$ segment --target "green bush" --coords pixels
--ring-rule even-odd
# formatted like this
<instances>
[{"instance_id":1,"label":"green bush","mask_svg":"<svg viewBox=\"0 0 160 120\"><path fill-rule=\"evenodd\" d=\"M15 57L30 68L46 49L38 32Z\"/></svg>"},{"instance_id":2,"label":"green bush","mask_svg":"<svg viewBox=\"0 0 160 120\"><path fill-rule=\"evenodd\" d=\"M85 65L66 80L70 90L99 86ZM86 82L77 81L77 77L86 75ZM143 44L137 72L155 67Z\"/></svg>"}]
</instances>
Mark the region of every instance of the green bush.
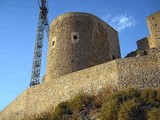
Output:
<instances>
[{"instance_id":1,"label":"green bush","mask_svg":"<svg viewBox=\"0 0 160 120\"><path fill-rule=\"evenodd\" d=\"M156 90L152 89L145 89L141 90L129 89L128 90L120 91L116 93L114 93L106 97L102 105L101 109L100 118L103 120L119 120L117 119L124 120L142 120L147 119L147 115L150 119L148 120L152 120L151 115L154 114L158 116L159 115L158 108L160 108L160 89ZM152 108L156 108L157 111L156 111ZM147 111L150 111L149 114ZM146 114L148 113L148 115Z\"/></svg>"},{"instance_id":2,"label":"green bush","mask_svg":"<svg viewBox=\"0 0 160 120\"><path fill-rule=\"evenodd\" d=\"M80 112L81 111L86 107L92 106L91 105L94 100L94 97L86 94L80 94L76 96L75 95L74 99L70 100L69 103L70 107L75 111Z\"/></svg>"},{"instance_id":3,"label":"green bush","mask_svg":"<svg viewBox=\"0 0 160 120\"><path fill-rule=\"evenodd\" d=\"M153 108L152 110L148 112L148 120L160 120L160 108Z\"/></svg>"},{"instance_id":4,"label":"green bush","mask_svg":"<svg viewBox=\"0 0 160 120\"><path fill-rule=\"evenodd\" d=\"M76 96L72 99L68 101L60 103L57 107L56 107L51 120L74 120L87 119L89 118L85 118L85 115L89 116L90 112L90 111L94 111L100 108L99 115L100 120L160 120L160 89L156 90L152 89L145 89L141 90L135 89L128 89L122 91L111 93L107 93L104 98L104 95L105 94L100 94L96 96L92 96L87 94L80 94ZM102 98L103 98L105 99L103 101ZM86 114L81 114L85 112L85 113Z\"/></svg>"},{"instance_id":5,"label":"green bush","mask_svg":"<svg viewBox=\"0 0 160 120\"><path fill-rule=\"evenodd\" d=\"M56 120L62 120L63 116L65 115L69 115L73 114L72 109L70 107L69 102L63 102L59 104L58 105L55 109L55 110L51 119Z\"/></svg>"},{"instance_id":6,"label":"green bush","mask_svg":"<svg viewBox=\"0 0 160 120\"><path fill-rule=\"evenodd\" d=\"M152 105L156 102L157 92L156 90L149 88L150 89L146 89L142 90L141 95L142 102L146 104L151 104Z\"/></svg>"},{"instance_id":7,"label":"green bush","mask_svg":"<svg viewBox=\"0 0 160 120\"><path fill-rule=\"evenodd\" d=\"M126 102L125 102L122 104L118 113L118 119L123 120L144 120L145 118L143 111L140 109L141 105L140 101L136 98L132 98L134 99L129 100Z\"/></svg>"},{"instance_id":8,"label":"green bush","mask_svg":"<svg viewBox=\"0 0 160 120\"><path fill-rule=\"evenodd\" d=\"M100 114L102 120L116 120L117 118L117 113L119 110L119 102L118 98L116 99L109 100L109 102L105 102L102 106L101 112L101 116Z\"/></svg>"},{"instance_id":9,"label":"green bush","mask_svg":"<svg viewBox=\"0 0 160 120\"><path fill-rule=\"evenodd\" d=\"M74 115L76 112L76 114L81 112L82 111L86 108L87 108L91 107L94 100L94 96L92 96L85 94L78 94L78 95L73 98L73 99L66 102L63 102L61 103L56 107L52 117L52 120L66 120L68 119L67 116L73 117L73 119L77 119L78 116L79 118L79 115Z\"/></svg>"},{"instance_id":10,"label":"green bush","mask_svg":"<svg viewBox=\"0 0 160 120\"><path fill-rule=\"evenodd\" d=\"M140 96L140 92L139 90L131 89L127 89L129 90L120 91L116 93L114 93L110 95L106 96L105 100L102 105L100 118L103 120L117 120L118 118L118 113L120 109L120 106L125 102L135 97L136 96Z\"/></svg>"}]
</instances>

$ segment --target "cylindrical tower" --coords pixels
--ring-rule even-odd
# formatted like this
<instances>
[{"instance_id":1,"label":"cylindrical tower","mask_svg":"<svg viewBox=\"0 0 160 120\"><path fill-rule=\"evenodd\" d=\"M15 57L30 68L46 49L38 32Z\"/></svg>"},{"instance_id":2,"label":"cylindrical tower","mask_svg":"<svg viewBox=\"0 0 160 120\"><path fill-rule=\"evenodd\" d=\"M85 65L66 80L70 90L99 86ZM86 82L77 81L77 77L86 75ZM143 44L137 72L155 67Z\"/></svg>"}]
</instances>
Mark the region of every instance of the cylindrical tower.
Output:
<instances>
[{"instance_id":1,"label":"cylindrical tower","mask_svg":"<svg viewBox=\"0 0 160 120\"><path fill-rule=\"evenodd\" d=\"M120 58L120 50L119 45L118 34L116 30L115 30L107 24L100 19L93 15L86 13L82 13L76 12L74 13L67 13L60 16L55 19L52 23L50 27L50 36L48 48L48 54L47 63L46 76L45 80L47 81L69 73L83 69L102 63L109 61L113 59Z\"/></svg>"}]
</instances>

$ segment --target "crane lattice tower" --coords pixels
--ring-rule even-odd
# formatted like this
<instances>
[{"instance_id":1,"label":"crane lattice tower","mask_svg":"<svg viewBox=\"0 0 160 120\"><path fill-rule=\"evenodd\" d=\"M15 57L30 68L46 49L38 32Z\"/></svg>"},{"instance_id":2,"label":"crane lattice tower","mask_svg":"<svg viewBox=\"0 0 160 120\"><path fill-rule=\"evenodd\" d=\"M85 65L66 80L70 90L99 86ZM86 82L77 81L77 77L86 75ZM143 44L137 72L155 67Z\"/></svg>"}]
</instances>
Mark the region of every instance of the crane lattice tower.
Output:
<instances>
[{"instance_id":1,"label":"crane lattice tower","mask_svg":"<svg viewBox=\"0 0 160 120\"><path fill-rule=\"evenodd\" d=\"M32 72L30 86L33 86L39 84L40 82L39 83L40 77L40 72L41 66L42 52L43 42L44 34L44 30L46 30L47 36L48 39L49 37L49 26L47 16L48 13L47 0L38 0L38 2L40 10L38 22L38 24L36 36L35 46L34 53L33 61L32 66Z\"/></svg>"}]
</instances>

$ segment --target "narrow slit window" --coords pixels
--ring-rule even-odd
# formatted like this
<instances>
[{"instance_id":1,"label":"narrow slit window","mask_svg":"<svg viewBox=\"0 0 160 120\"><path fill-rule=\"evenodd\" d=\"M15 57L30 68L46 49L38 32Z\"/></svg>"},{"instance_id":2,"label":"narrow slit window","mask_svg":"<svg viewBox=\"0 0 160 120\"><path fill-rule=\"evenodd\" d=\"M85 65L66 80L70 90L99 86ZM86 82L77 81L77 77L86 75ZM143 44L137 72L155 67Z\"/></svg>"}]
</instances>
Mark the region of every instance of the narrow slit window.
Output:
<instances>
[{"instance_id":1,"label":"narrow slit window","mask_svg":"<svg viewBox=\"0 0 160 120\"><path fill-rule=\"evenodd\" d=\"M55 42L56 41L52 41L52 46L54 46Z\"/></svg>"},{"instance_id":2,"label":"narrow slit window","mask_svg":"<svg viewBox=\"0 0 160 120\"><path fill-rule=\"evenodd\" d=\"M115 60L116 59L115 55L112 55L112 60Z\"/></svg>"}]
</instances>

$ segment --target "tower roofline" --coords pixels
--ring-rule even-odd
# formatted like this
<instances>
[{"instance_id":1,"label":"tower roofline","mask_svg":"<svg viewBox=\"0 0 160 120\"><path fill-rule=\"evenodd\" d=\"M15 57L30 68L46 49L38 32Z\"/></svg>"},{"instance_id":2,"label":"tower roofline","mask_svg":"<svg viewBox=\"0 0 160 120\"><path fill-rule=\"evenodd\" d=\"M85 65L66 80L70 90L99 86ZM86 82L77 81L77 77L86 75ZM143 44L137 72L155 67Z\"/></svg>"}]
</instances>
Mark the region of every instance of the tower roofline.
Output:
<instances>
[{"instance_id":1,"label":"tower roofline","mask_svg":"<svg viewBox=\"0 0 160 120\"><path fill-rule=\"evenodd\" d=\"M156 12L151 14L152 15L147 16L147 20L155 15L159 13L160 15L160 10Z\"/></svg>"}]
</instances>

